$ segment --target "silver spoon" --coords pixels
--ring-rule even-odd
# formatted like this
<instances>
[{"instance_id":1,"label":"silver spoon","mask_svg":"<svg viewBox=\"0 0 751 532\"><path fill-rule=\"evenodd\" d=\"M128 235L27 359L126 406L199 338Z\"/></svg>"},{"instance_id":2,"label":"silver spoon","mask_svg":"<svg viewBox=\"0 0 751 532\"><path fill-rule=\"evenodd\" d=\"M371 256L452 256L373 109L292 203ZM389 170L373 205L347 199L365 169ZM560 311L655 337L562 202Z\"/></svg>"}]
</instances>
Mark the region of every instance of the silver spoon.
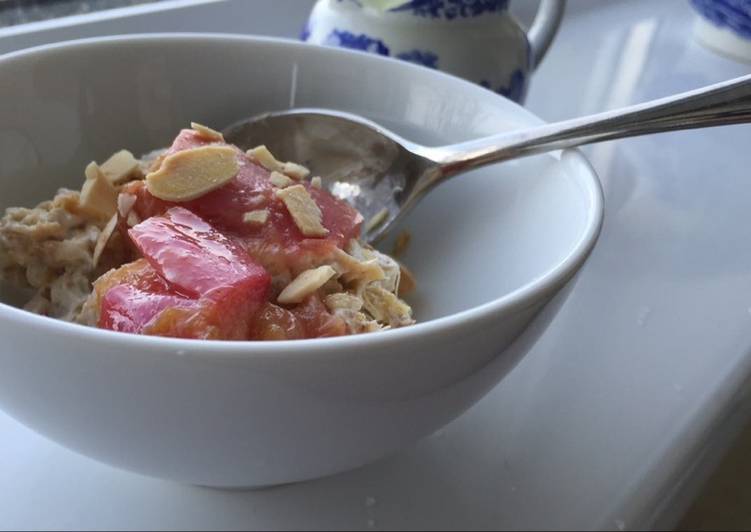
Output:
<instances>
[{"instance_id":1,"label":"silver spoon","mask_svg":"<svg viewBox=\"0 0 751 532\"><path fill-rule=\"evenodd\" d=\"M335 195L350 202L371 222L364 225L363 238L370 243L379 240L433 187L451 177L482 166L521 157L603 141L667 131L751 122L751 74L688 92L616 110L441 147L426 147L406 140L373 122L352 114L320 109L296 109L265 114L238 122L224 129L225 139L245 149L264 143L278 158L303 163L316 175L320 175L326 187Z\"/></svg>"}]
</instances>

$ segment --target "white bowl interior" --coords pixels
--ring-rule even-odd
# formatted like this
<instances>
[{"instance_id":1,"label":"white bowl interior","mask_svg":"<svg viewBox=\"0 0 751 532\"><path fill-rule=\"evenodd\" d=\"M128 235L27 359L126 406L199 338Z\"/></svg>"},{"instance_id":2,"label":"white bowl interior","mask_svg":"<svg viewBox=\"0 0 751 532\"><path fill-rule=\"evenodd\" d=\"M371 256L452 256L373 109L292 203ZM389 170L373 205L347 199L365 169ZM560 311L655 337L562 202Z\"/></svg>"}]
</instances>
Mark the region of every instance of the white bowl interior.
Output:
<instances>
[{"instance_id":1,"label":"white bowl interior","mask_svg":"<svg viewBox=\"0 0 751 532\"><path fill-rule=\"evenodd\" d=\"M327 107L361 114L382 123L408 139L434 145L459 141L539 122L524 110L479 87L444 75L436 84L436 74L425 69L366 58L343 52L267 42L256 43L253 54L247 53L247 39L205 41L198 47L190 36L162 38L158 53L153 52L153 36L127 44L114 39L81 53L85 43L35 54L33 62L22 56L7 57L1 66L5 82L0 85L0 207L31 204L51 196L59 186L80 187L84 167L91 159L101 161L114 151L125 147L138 154L168 144L177 131L193 120L219 128L244 116L287 107ZM563 157L548 155L497 165L459 177L433 191L403 224L412 234L412 242L404 260L414 270L420 287L412 299L421 322L487 303L531 283L560 265L592 230L598 205L596 179L580 155L571 152Z\"/></svg>"}]
</instances>

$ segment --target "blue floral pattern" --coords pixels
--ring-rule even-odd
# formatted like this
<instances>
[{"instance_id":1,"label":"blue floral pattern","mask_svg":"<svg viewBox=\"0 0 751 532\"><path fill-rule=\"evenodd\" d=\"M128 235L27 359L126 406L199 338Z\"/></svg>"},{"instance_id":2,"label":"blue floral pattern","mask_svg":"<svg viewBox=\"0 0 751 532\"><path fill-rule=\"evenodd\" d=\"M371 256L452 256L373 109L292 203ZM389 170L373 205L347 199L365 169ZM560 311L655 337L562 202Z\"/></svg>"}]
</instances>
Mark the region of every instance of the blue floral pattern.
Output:
<instances>
[{"instance_id":1,"label":"blue floral pattern","mask_svg":"<svg viewBox=\"0 0 751 532\"><path fill-rule=\"evenodd\" d=\"M310 21L307 21L301 32L300 36L300 40L305 42L309 39L311 34L311 30Z\"/></svg>"},{"instance_id":2,"label":"blue floral pattern","mask_svg":"<svg viewBox=\"0 0 751 532\"><path fill-rule=\"evenodd\" d=\"M441 18L449 20L460 18L466 18L479 16L488 13L501 12L507 10L508 6L508 0L413 0L408 3L390 10L393 12L401 12L408 11L417 16L428 18Z\"/></svg>"},{"instance_id":3,"label":"blue floral pattern","mask_svg":"<svg viewBox=\"0 0 751 532\"><path fill-rule=\"evenodd\" d=\"M434 69L439 69L438 63L439 59L438 55L430 51L417 49L406 52L399 53L394 56L400 59L411 62Z\"/></svg>"},{"instance_id":4,"label":"blue floral pattern","mask_svg":"<svg viewBox=\"0 0 751 532\"><path fill-rule=\"evenodd\" d=\"M729 28L739 35L745 38L751 39L751 0L691 0L692 5L705 17L711 21L717 26Z\"/></svg>"},{"instance_id":5,"label":"blue floral pattern","mask_svg":"<svg viewBox=\"0 0 751 532\"><path fill-rule=\"evenodd\" d=\"M344 30L333 29L327 37L324 44L372 53L385 56L391 56L390 48L381 40L364 34L357 34ZM525 96L526 84L526 73L521 69L517 69L512 72L508 85L494 87L488 80L483 79L478 82L482 86L498 93L514 101L521 102ZM427 67L435 69L439 69L439 56L433 52L426 50L415 49L395 54L396 58L418 64ZM310 28L306 25L301 37L304 41L310 36Z\"/></svg>"},{"instance_id":6,"label":"blue floral pattern","mask_svg":"<svg viewBox=\"0 0 751 532\"><path fill-rule=\"evenodd\" d=\"M525 95L526 84L525 83L525 73L520 69L516 69L512 74L508 86L493 87L489 81L480 79L479 84L486 88L498 93L516 102L521 102Z\"/></svg>"},{"instance_id":7,"label":"blue floral pattern","mask_svg":"<svg viewBox=\"0 0 751 532\"><path fill-rule=\"evenodd\" d=\"M402 5L391 9L390 12L410 12L414 15L427 18L439 18L451 20L459 18L468 18L485 14L505 11L508 7L508 0L412 0ZM336 0L340 3L350 3L362 8L362 3L358 0Z\"/></svg>"},{"instance_id":8,"label":"blue floral pattern","mask_svg":"<svg viewBox=\"0 0 751 532\"><path fill-rule=\"evenodd\" d=\"M385 56L390 56L391 52L389 48L382 40L363 34L357 34L344 30L334 29L327 37L325 43L327 45L340 47L363 51ZM438 69L438 64L439 58L437 54L427 50L414 49L409 51L399 53L395 55L396 58L411 62L431 68ZM310 30L307 25L301 36L301 40L306 40L310 35Z\"/></svg>"},{"instance_id":9,"label":"blue floral pattern","mask_svg":"<svg viewBox=\"0 0 751 532\"><path fill-rule=\"evenodd\" d=\"M365 34L355 34L348 31L334 29L327 37L325 44L335 46L374 53L386 56L390 56L390 51L383 41L379 39L373 38Z\"/></svg>"}]
</instances>

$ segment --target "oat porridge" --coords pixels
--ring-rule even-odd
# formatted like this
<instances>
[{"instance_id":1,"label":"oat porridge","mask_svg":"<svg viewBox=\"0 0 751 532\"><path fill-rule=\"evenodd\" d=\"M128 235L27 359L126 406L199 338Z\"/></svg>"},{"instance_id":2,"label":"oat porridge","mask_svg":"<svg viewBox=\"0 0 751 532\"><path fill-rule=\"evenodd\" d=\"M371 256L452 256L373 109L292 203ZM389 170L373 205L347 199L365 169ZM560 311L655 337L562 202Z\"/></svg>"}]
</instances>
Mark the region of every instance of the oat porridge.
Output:
<instances>
[{"instance_id":1,"label":"oat porridge","mask_svg":"<svg viewBox=\"0 0 751 532\"><path fill-rule=\"evenodd\" d=\"M54 198L32 208L10 207L0 221L0 280L34 292L24 308L47 316L121 332L198 339L247 340L285 340L358 334L414 324L412 309L401 297L415 286L413 277L402 264L358 240L364 218L355 210L323 189L319 178L297 163L280 161L263 145L245 152L225 142L221 134L205 126L194 124L180 132L168 150L139 159L123 149L101 165L93 162L85 168L85 182L79 191L61 189Z\"/></svg>"}]
</instances>

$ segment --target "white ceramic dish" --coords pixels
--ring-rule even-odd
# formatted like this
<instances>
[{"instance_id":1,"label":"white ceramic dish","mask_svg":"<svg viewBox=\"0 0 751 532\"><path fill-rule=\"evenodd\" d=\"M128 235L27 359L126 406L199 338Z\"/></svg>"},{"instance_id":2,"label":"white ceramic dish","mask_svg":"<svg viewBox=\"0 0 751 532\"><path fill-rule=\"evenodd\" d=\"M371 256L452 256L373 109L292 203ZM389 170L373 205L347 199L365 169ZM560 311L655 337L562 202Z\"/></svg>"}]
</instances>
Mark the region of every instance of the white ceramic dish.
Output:
<instances>
[{"instance_id":1,"label":"white ceramic dish","mask_svg":"<svg viewBox=\"0 0 751 532\"><path fill-rule=\"evenodd\" d=\"M596 176L582 155L574 151L495 166L446 184L424 201L406 223L414 237L406 258L421 283L414 302L420 324L410 328L363 336L296 342L262 343L199 342L125 335L62 323L0 304L0 334L6 347L0 353L0 406L22 422L62 444L101 461L154 476L210 486L249 487L303 480L352 468L392 452L438 429L472 405L503 377L520 357L506 350L540 310L580 267L596 240L602 217L602 195ZM50 195L59 185L79 186L84 165L125 146L137 153L164 144L191 119L220 127L242 116L293 105L329 107L362 114L420 142L451 142L540 122L527 111L482 88L437 72L389 59L271 39L209 35L153 35L96 39L46 46L0 57L0 85L0 207L32 203Z\"/></svg>"}]
</instances>

